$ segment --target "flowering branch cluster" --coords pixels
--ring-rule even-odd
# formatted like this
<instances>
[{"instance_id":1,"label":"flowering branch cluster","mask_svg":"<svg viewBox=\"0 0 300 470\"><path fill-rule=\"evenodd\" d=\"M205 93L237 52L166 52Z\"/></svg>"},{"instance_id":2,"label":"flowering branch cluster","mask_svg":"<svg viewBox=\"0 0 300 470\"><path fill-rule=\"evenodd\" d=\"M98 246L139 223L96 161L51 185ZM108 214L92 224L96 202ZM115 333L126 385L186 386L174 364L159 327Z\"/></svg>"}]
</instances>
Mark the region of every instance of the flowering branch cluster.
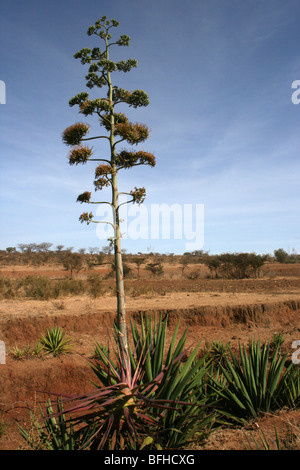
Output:
<instances>
[{"instance_id":1,"label":"flowering branch cluster","mask_svg":"<svg viewBox=\"0 0 300 470\"><path fill-rule=\"evenodd\" d=\"M116 161L118 168L118 169L125 168L131 168L131 167L143 164L147 164L152 167L155 166L155 157L151 153L143 151L131 152L124 150L117 155Z\"/></svg>"},{"instance_id":2,"label":"flowering branch cluster","mask_svg":"<svg viewBox=\"0 0 300 470\"><path fill-rule=\"evenodd\" d=\"M146 107L149 103L149 99L147 93L146 93L142 90L136 90L131 93L128 91L124 89L116 87L114 87L113 94L113 100L115 104L121 103L125 103L135 108L140 107Z\"/></svg>"},{"instance_id":3,"label":"flowering branch cluster","mask_svg":"<svg viewBox=\"0 0 300 470\"><path fill-rule=\"evenodd\" d=\"M91 99L88 92L81 92L69 100L70 107L77 105L80 113L86 116L98 115L99 124L108 132L109 136L86 137L90 128L88 124L79 122L65 129L62 135L64 143L73 147L69 154L69 165L85 164L89 160L103 162L95 168L94 190L98 191L110 185L115 192L117 187L113 182L117 172L121 169L127 169L139 165L155 166L155 156L145 151L129 151L124 149L117 154L115 146L124 140L130 145L136 145L146 140L149 136L149 128L144 124L130 122L124 113L116 112L114 107L122 103L134 108L145 107L150 103L147 93L138 89L131 92L111 84L110 74L117 71L126 73L137 66L137 61L133 59L123 60L114 63L109 57L108 51L112 45L123 46L129 46L130 38L126 35L121 35L116 42L108 42L111 38L110 30L120 24L115 20L109 20L104 16L86 31L89 36L98 35L104 42L105 46L102 51L98 46L91 49L86 47L75 53L74 57L80 60L82 64L88 65L88 72L86 76L86 84L88 88L108 86L109 90L106 97ZM110 141L111 149L111 158L106 160L101 158L91 158L93 154L93 149L87 145L83 145L83 141L100 138L106 138ZM128 193L132 198L131 202L140 204L144 201L146 194L145 188L136 188ZM91 203L91 192L86 191L78 196L77 201L81 203ZM85 212L80 217L80 222L92 223L93 214ZM120 137L118 141L113 140L115 136Z\"/></svg>"},{"instance_id":4,"label":"flowering branch cluster","mask_svg":"<svg viewBox=\"0 0 300 470\"><path fill-rule=\"evenodd\" d=\"M76 165L80 163L82 164L86 163L90 156L91 156L93 152L91 148L87 146L79 145L80 146L76 147L70 151L69 156L69 164L72 165Z\"/></svg>"},{"instance_id":5,"label":"flowering branch cluster","mask_svg":"<svg viewBox=\"0 0 300 470\"><path fill-rule=\"evenodd\" d=\"M79 122L73 125L72 125L65 129L62 135L62 138L65 144L70 146L79 145L84 136L88 133L89 129L89 125L81 122Z\"/></svg>"},{"instance_id":6,"label":"flowering branch cluster","mask_svg":"<svg viewBox=\"0 0 300 470\"><path fill-rule=\"evenodd\" d=\"M95 178L94 182L95 190L100 190L104 187L108 186L112 183L111 176L113 172L111 165L99 164L95 171Z\"/></svg>"},{"instance_id":7,"label":"flowering branch cluster","mask_svg":"<svg viewBox=\"0 0 300 470\"><path fill-rule=\"evenodd\" d=\"M149 130L146 125L137 123L135 124L129 123L120 123L115 126L115 134L121 136L122 140L126 140L131 145L140 143L144 141L148 138L149 134Z\"/></svg>"},{"instance_id":8,"label":"flowering branch cluster","mask_svg":"<svg viewBox=\"0 0 300 470\"><path fill-rule=\"evenodd\" d=\"M89 203L90 201L91 196L91 192L86 191L84 192L77 197L77 202L84 203Z\"/></svg>"},{"instance_id":9,"label":"flowering branch cluster","mask_svg":"<svg viewBox=\"0 0 300 470\"><path fill-rule=\"evenodd\" d=\"M133 198L132 202L140 204L145 201L144 200L146 196L146 191L144 187L143 188L139 188L135 187L135 189L130 191L130 194Z\"/></svg>"},{"instance_id":10,"label":"flowering branch cluster","mask_svg":"<svg viewBox=\"0 0 300 470\"><path fill-rule=\"evenodd\" d=\"M81 223L86 222L88 226L93 220L93 213L91 212L89 213L85 212L80 215L79 220Z\"/></svg>"}]
</instances>

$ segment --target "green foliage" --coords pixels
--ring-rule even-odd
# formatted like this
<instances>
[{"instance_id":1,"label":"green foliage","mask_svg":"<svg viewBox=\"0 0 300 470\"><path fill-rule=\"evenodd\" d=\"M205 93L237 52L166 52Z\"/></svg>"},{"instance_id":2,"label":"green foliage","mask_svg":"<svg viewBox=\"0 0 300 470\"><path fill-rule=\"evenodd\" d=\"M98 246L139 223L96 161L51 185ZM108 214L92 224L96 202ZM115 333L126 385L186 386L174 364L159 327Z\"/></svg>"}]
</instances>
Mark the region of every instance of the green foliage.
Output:
<instances>
[{"instance_id":1,"label":"green foliage","mask_svg":"<svg viewBox=\"0 0 300 470\"><path fill-rule=\"evenodd\" d=\"M72 295L80 295L86 291L86 284L81 280L74 280L66 279L56 280L41 276L27 276L24 278L16 279L0 278L0 298L6 299L21 298L43 300L56 299L61 296Z\"/></svg>"},{"instance_id":2,"label":"green foliage","mask_svg":"<svg viewBox=\"0 0 300 470\"><path fill-rule=\"evenodd\" d=\"M99 344L101 343L96 342L95 344L93 357L101 360L101 359L104 354L107 358L108 354L108 347L104 345Z\"/></svg>"},{"instance_id":3,"label":"green foliage","mask_svg":"<svg viewBox=\"0 0 300 470\"><path fill-rule=\"evenodd\" d=\"M209 256L204 259L204 262L208 267L211 273L211 275L217 278L219 277L218 269L220 268L221 264L221 260L216 256Z\"/></svg>"},{"instance_id":4,"label":"green foliage","mask_svg":"<svg viewBox=\"0 0 300 470\"><path fill-rule=\"evenodd\" d=\"M95 299L102 295L104 291L103 287L103 283L102 279L99 275L95 274L90 274L87 279L88 287L88 292L91 297Z\"/></svg>"},{"instance_id":5,"label":"green foliage","mask_svg":"<svg viewBox=\"0 0 300 470\"><path fill-rule=\"evenodd\" d=\"M43 346L43 350L55 356L66 353L70 352L72 345L70 344L71 338L67 337L61 328L56 326L54 326L47 330L45 335L41 334L40 338L40 342Z\"/></svg>"},{"instance_id":6,"label":"green foliage","mask_svg":"<svg viewBox=\"0 0 300 470\"><path fill-rule=\"evenodd\" d=\"M153 276L158 276L162 275L163 271L163 267L160 262L151 262L153 263L148 263L145 268L153 274Z\"/></svg>"},{"instance_id":7,"label":"green foliage","mask_svg":"<svg viewBox=\"0 0 300 470\"><path fill-rule=\"evenodd\" d=\"M281 352L280 351L280 349L283 344L285 340L282 332L278 332L280 333L275 333L274 332L273 337L270 343L270 352L275 351Z\"/></svg>"},{"instance_id":8,"label":"green foliage","mask_svg":"<svg viewBox=\"0 0 300 470\"><path fill-rule=\"evenodd\" d=\"M214 263L216 267L216 260L217 258L220 262L219 266L217 266L218 272L224 277L234 278L241 279L253 276L256 277L260 269L266 261L266 256L253 253L226 253L216 256Z\"/></svg>"},{"instance_id":9,"label":"green foliage","mask_svg":"<svg viewBox=\"0 0 300 470\"><path fill-rule=\"evenodd\" d=\"M272 439L269 437L262 431L259 432L259 440L256 439L253 433L251 433L251 439L249 439L246 435L246 439L248 443L248 447L247 445L245 446L247 450L283 450L283 446L281 441L280 441L276 427L275 428L275 439Z\"/></svg>"},{"instance_id":10,"label":"green foliage","mask_svg":"<svg viewBox=\"0 0 300 470\"><path fill-rule=\"evenodd\" d=\"M6 432L6 426L7 426L4 421L2 415L2 411L0 408L0 437L4 435Z\"/></svg>"},{"instance_id":11,"label":"green foliage","mask_svg":"<svg viewBox=\"0 0 300 470\"><path fill-rule=\"evenodd\" d=\"M67 420L64 411L63 404L61 399L57 399L56 406L56 412L54 412L52 404L49 399L45 404L45 412L43 412L40 406L40 412L43 424L40 423L36 416L32 413L30 413L31 425L32 427L29 431L18 424L19 431L21 436L25 441L31 450L65 450L79 450L84 449L86 441L89 437L79 429L75 430L71 420Z\"/></svg>"},{"instance_id":12,"label":"green foliage","mask_svg":"<svg viewBox=\"0 0 300 470\"><path fill-rule=\"evenodd\" d=\"M152 322L150 314L144 320L142 316L140 332L136 323L131 322L131 327L134 344L135 356L131 350L132 369L135 370L140 360L143 365L143 382L147 389L147 383L155 381L157 377L161 377L154 396L166 403L172 403L171 407L166 409L164 413L159 413L158 409L153 409L154 414L159 418L163 431L160 442L163 448L184 448L198 432L200 440L200 434L209 430L216 417L212 412L212 408L207 407L208 401L206 394L205 378L208 370L205 364L205 357L197 359L199 344L191 351L185 346L187 334L187 329L176 344L179 325L178 323L169 345L166 350L166 336L168 324L167 318L163 321L161 317Z\"/></svg>"},{"instance_id":13,"label":"green foliage","mask_svg":"<svg viewBox=\"0 0 300 470\"><path fill-rule=\"evenodd\" d=\"M26 358L27 357L27 353L24 347L24 349L19 348L16 344L15 346L10 349L9 352L12 357L17 360L21 360Z\"/></svg>"},{"instance_id":14,"label":"green foliage","mask_svg":"<svg viewBox=\"0 0 300 470\"><path fill-rule=\"evenodd\" d=\"M206 255L203 260L209 269L212 277L216 277L235 278L240 279L252 277L257 277L261 268L267 260L267 255L259 255L255 253L222 253L224 254L210 256Z\"/></svg>"},{"instance_id":15,"label":"green foliage","mask_svg":"<svg viewBox=\"0 0 300 470\"><path fill-rule=\"evenodd\" d=\"M72 276L74 271L77 273L81 270L83 269L84 265L83 259L79 253L67 253L63 259L63 267L70 272L70 279L72 279Z\"/></svg>"},{"instance_id":16,"label":"green foliage","mask_svg":"<svg viewBox=\"0 0 300 470\"><path fill-rule=\"evenodd\" d=\"M222 364L226 363L226 359L227 359L230 352L230 343L226 344L224 344L221 342L217 341L213 341L209 348L208 353L208 355L211 360L213 365L217 368Z\"/></svg>"},{"instance_id":17,"label":"green foliage","mask_svg":"<svg viewBox=\"0 0 300 470\"><path fill-rule=\"evenodd\" d=\"M206 370L203 359L197 360L198 347L191 351L185 347L186 333L177 341L178 325L167 350L166 347L167 320L160 319L153 324L148 316L145 321L142 317L141 334L136 323L131 323L134 342L134 347L125 355L117 338L117 329L115 339L116 349L113 353L108 349L98 345L97 352L99 359L90 364L98 382L94 384L97 388L89 393L71 397L65 396L63 402L64 408L54 413L50 410L47 421L63 416L63 426L68 423L67 427L57 429L57 421L55 421L55 429L50 432L61 438L55 441L61 450L63 444L62 433L67 443L75 429L81 431L75 435L83 440L79 448L94 449L124 450L185 448L196 435L198 440L211 429L215 419L213 411L207 404L208 400L205 395L205 378Z\"/></svg>"},{"instance_id":18,"label":"green foliage","mask_svg":"<svg viewBox=\"0 0 300 470\"><path fill-rule=\"evenodd\" d=\"M19 280L19 287L23 290L25 297L37 299L46 300L54 296L51 284L48 279L48 278L40 276L27 276L23 279Z\"/></svg>"},{"instance_id":19,"label":"green foliage","mask_svg":"<svg viewBox=\"0 0 300 470\"><path fill-rule=\"evenodd\" d=\"M289 255L286 251L281 248L277 250L274 250L274 255L277 262L282 263L287 263L289 260Z\"/></svg>"},{"instance_id":20,"label":"green foliage","mask_svg":"<svg viewBox=\"0 0 300 470\"><path fill-rule=\"evenodd\" d=\"M291 253L286 252L284 249L280 248L276 250L274 250L274 256L276 261L280 263L299 263L300 261L300 255L296 253L294 249L293 249Z\"/></svg>"},{"instance_id":21,"label":"green foliage","mask_svg":"<svg viewBox=\"0 0 300 470\"><path fill-rule=\"evenodd\" d=\"M41 343L37 342L32 346L29 344L27 344L22 348L16 345L10 349L9 350L10 355L14 358L14 359L19 360L29 359L35 357L42 357L44 353L43 347Z\"/></svg>"}]
</instances>

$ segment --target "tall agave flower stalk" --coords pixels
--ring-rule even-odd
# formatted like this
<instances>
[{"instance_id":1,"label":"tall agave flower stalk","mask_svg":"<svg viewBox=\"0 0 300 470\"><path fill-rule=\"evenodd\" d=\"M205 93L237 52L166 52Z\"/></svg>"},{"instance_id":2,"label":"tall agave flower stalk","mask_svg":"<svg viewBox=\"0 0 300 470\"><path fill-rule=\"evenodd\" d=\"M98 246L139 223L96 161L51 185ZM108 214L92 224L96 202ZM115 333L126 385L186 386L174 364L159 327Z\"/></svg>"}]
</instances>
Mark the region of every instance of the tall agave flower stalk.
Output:
<instances>
[{"instance_id":1,"label":"tall agave flower stalk","mask_svg":"<svg viewBox=\"0 0 300 470\"><path fill-rule=\"evenodd\" d=\"M113 85L112 78L112 73L117 71L126 73L137 66L137 61L133 59L125 61L113 62L110 57L111 46L128 47L131 39L126 35L121 35L119 39L114 42L110 42L111 38L110 30L120 24L115 20L109 20L104 16L86 31L89 36L97 36L102 42L104 47L101 51L99 47L89 48L84 48L74 55L75 59L80 59L82 64L89 65L88 73L86 77L86 85L89 89L106 87L106 96L92 100L87 92L81 92L69 101L70 106L78 105L80 113L86 116L96 116L100 124L106 131L106 135L99 135L87 137L90 127L88 123L78 122L64 130L62 137L64 143L72 147L69 156L69 165L85 164L89 161L95 161L99 163L95 170L94 190L98 191L110 186L111 192L111 201L92 201L92 192L86 191L78 196L77 201L81 203L94 204L108 204L112 207L113 222L96 221L92 212L83 212L78 220L88 223L109 223L113 228L113 236L110 241L114 249L114 265L116 278L117 312L117 324L121 349L125 357L128 353L128 349L123 271L121 248L120 213L120 205L131 202L140 204L144 201L146 192L144 188L135 188L129 192L119 192L117 176L120 169L126 169L145 164L153 167L155 163L155 158L150 152L126 150L117 151L117 145L125 141L132 146L145 141L149 135L149 130L146 125L138 123L131 123L125 114L116 112L117 105L126 104L130 107L136 108L149 105L149 100L147 94L141 90L131 92ZM109 155L105 158L95 156L93 148L82 142L104 138L109 143ZM119 199L120 193L129 196L129 200L121 204Z\"/></svg>"}]
</instances>

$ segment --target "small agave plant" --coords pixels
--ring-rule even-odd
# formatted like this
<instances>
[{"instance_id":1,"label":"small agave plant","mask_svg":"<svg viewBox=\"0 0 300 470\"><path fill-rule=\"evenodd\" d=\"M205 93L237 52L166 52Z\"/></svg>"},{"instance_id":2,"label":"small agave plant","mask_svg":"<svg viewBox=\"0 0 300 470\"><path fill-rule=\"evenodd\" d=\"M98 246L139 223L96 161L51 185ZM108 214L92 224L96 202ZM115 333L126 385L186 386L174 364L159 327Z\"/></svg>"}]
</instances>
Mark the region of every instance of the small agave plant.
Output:
<instances>
[{"instance_id":1,"label":"small agave plant","mask_svg":"<svg viewBox=\"0 0 300 470\"><path fill-rule=\"evenodd\" d=\"M40 337L40 343L43 350L47 353L52 354L55 356L66 353L70 352L72 346L70 342L71 338L67 337L61 327L54 326L49 329L47 329L45 335L41 334Z\"/></svg>"}]
</instances>

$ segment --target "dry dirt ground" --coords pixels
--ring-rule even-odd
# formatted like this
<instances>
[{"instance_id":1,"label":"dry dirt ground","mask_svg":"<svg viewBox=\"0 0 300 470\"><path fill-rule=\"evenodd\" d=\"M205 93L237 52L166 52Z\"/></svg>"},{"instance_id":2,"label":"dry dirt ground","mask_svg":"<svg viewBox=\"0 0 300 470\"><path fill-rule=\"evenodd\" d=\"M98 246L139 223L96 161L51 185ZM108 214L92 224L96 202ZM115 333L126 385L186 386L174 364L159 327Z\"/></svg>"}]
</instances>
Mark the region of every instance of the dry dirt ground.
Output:
<instances>
[{"instance_id":1,"label":"dry dirt ground","mask_svg":"<svg viewBox=\"0 0 300 470\"><path fill-rule=\"evenodd\" d=\"M28 409L34 409L39 401L44 402L44 396L40 391L64 393L76 393L90 390L93 376L87 362L92 356L96 341L105 345L111 338L116 308L115 296L107 294L93 300L88 296L70 296L48 301L30 300L2 300L0 307L0 338L6 345L6 364L0 364L0 420L5 426L5 433L0 436L0 450L24 449L24 443L18 431L17 423L29 427ZM138 320L141 313L161 313L168 316L170 337L176 325L180 320L179 334L188 328L187 344L196 344L201 340L202 348L213 341L228 342L237 349L239 342L247 344L250 337L263 340L272 340L274 333L283 333L285 340L284 345L285 351L292 355L292 342L300 339L300 265L285 265L271 264L264 267L260 279L230 280L200 278L193 281L181 276L180 266L166 266L163 279L142 278L126 280L126 304L128 315ZM275 425L283 438L292 431L300 437L300 412L296 410L287 410L265 416L243 428L229 429L224 428L212 434L202 448L212 450L244 450L245 435L257 435L262 429L273 439ZM40 334L53 325L60 325L72 340L72 353L66 356L16 360L9 353L9 349L15 346L21 347L38 341ZM65 272L49 267L34 268L16 267L5 267L0 270L0 276L17 277L33 274L57 278L65 276ZM147 286L146 292L142 294L141 286Z\"/></svg>"}]
</instances>

